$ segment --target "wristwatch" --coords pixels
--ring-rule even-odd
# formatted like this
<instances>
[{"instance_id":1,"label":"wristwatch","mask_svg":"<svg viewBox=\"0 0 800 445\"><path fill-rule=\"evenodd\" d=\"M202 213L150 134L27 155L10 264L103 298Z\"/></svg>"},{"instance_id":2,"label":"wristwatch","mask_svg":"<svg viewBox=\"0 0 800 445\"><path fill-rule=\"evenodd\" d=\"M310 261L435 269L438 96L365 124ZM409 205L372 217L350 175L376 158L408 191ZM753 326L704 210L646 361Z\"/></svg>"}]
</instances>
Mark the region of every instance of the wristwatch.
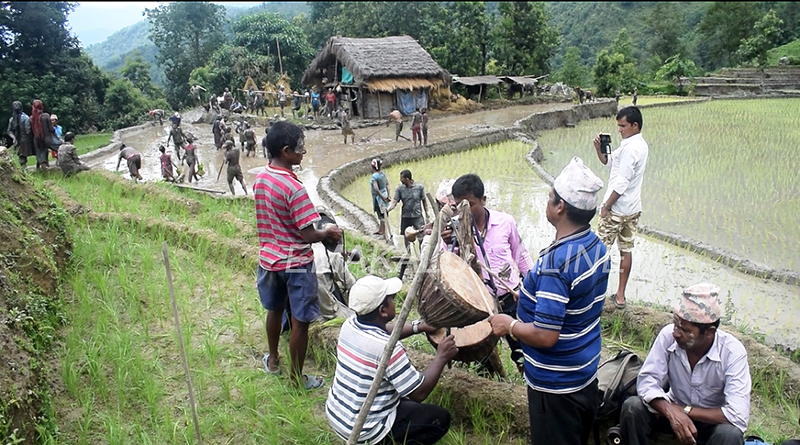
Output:
<instances>
[{"instance_id":1,"label":"wristwatch","mask_svg":"<svg viewBox=\"0 0 800 445\"><path fill-rule=\"evenodd\" d=\"M686 405L683 409L684 413L688 415L691 411L693 407L689 405Z\"/></svg>"},{"instance_id":2,"label":"wristwatch","mask_svg":"<svg viewBox=\"0 0 800 445\"><path fill-rule=\"evenodd\" d=\"M411 322L412 328L413 333L415 334L419 333L419 326L421 322L421 320L415 320Z\"/></svg>"}]
</instances>

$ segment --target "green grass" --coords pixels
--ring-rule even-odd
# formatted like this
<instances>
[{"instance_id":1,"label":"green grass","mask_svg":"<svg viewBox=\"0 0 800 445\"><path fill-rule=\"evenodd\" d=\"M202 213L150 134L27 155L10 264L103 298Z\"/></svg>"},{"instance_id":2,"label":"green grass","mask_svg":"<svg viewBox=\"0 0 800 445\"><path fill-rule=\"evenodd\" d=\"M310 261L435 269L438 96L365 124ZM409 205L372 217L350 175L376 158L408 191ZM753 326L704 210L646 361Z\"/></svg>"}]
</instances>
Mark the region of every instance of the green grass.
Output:
<instances>
[{"instance_id":1,"label":"green grass","mask_svg":"<svg viewBox=\"0 0 800 445\"><path fill-rule=\"evenodd\" d=\"M107 132L103 133L96 133L76 135L74 143L79 156L105 146L111 143L111 139L113 135L113 132Z\"/></svg>"},{"instance_id":2,"label":"green grass","mask_svg":"<svg viewBox=\"0 0 800 445\"><path fill-rule=\"evenodd\" d=\"M674 107L644 109L643 135L650 148L642 195L643 205L642 223L659 229L682 234L777 269L800 270L797 254L800 249L800 241L789 228L797 226L797 216L800 212L800 191L797 187L796 173L800 168L800 158L796 154L800 139L794 116L800 113L800 99L762 99L713 101ZM577 155L605 181L609 170L598 161L591 143L593 137L600 132L611 132L614 148L620 141L614 117L580 122L576 127L541 132L538 139L545 156L543 165L550 174L557 175L573 156Z\"/></svg>"},{"instance_id":3,"label":"green grass","mask_svg":"<svg viewBox=\"0 0 800 445\"><path fill-rule=\"evenodd\" d=\"M800 61L800 38L781 46L771 49L767 51L767 66L772 67L780 66L779 65L780 58L786 56Z\"/></svg>"},{"instance_id":4,"label":"green grass","mask_svg":"<svg viewBox=\"0 0 800 445\"><path fill-rule=\"evenodd\" d=\"M155 233L121 215L130 214L149 221L166 220L192 224L221 236L239 237L210 216L227 212L245 221L255 221L251 200L221 200L194 193L183 194L162 185L132 185L92 172L65 180L52 174L52 186L62 188L74 199L98 212L116 212L121 216L95 222L82 215L75 220L74 260L67 274L65 302L70 323L62 332L58 372L63 382L64 394L55 401L60 433L47 439L50 443L107 444L148 443L171 444L196 443L161 250L161 242L168 242L175 292L197 403L200 427L205 443L279 444L340 443L327 424L324 413L325 391L301 393L289 385L287 339L281 340L283 376L268 376L261 370L260 357L266 349L264 314L255 291L255 271L247 259L227 263L219 261L213 238L187 243L179 232ZM361 264L350 264L357 277L369 272L387 276L393 264L375 259L387 255L363 238L346 234L347 249L358 246L366 258ZM332 378L334 362L311 351L305 372L317 372ZM441 443L447 445L476 442L471 428L455 427ZM431 346L418 337L412 342L431 352ZM477 443L497 444L487 432ZM200 203L181 207L181 199Z\"/></svg>"}]
</instances>

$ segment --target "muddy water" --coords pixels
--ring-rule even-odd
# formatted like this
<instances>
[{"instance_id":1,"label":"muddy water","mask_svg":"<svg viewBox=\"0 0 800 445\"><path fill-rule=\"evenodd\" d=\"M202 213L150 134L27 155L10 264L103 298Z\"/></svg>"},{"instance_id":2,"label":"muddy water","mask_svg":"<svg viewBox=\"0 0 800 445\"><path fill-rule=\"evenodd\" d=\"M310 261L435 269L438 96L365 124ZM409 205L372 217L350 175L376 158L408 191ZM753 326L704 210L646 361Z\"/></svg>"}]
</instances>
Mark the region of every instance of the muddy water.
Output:
<instances>
[{"instance_id":1,"label":"muddy water","mask_svg":"<svg viewBox=\"0 0 800 445\"><path fill-rule=\"evenodd\" d=\"M705 281L713 282L721 287L723 304L732 324L763 334L768 344L776 344L795 349L800 348L800 328L794 320L800 319L800 288L766 280L762 280L735 271L682 249L647 237L637 236L631 276L627 288L627 298L634 303L646 303L664 307L668 307L686 286ZM553 240L555 233L544 213L549 187L526 163L525 156L529 147L519 143L507 142L496 146L484 147L462 153L393 166L384 170L393 188L397 187L400 170L407 169L430 191L435 191L442 180L470 172L480 175L484 182L488 207L506 211L515 217L524 243L534 257ZM371 211L368 193L368 178L364 177L357 180L343 191L343 195L366 210ZM619 254L612 248L612 269L609 281L609 293L614 291L618 283ZM395 228L399 225L399 210L389 214ZM458 164L466 167L460 171Z\"/></svg>"},{"instance_id":2,"label":"muddy water","mask_svg":"<svg viewBox=\"0 0 800 445\"><path fill-rule=\"evenodd\" d=\"M305 130L307 153L297 173L315 203L322 202L315 191L319 178L326 175L333 169L348 162L403 147L413 150L412 143L401 139L395 142L395 129L393 124L389 126L379 126L355 129L355 145L349 139L346 145L339 131L329 130ZM428 141L432 143L490 130L510 127L518 120L535 113L571 108L571 103L554 103L511 107L462 115L457 115L430 119ZM223 151L216 151L210 124L190 124L201 116L198 110L183 113L182 129L195 135L198 158L204 165L206 174L194 186L229 192L224 170L217 182L216 177L223 160ZM163 126L146 127L143 131L123 136L122 142L139 150L143 156L141 175L147 181L157 181L161 179L158 145L166 142L170 125L166 120ZM267 162L261 153L260 141L264 134L264 127L255 126L258 143L255 157L246 158L243 153L240 160L249 194L255 176ZM104 168L113 171L118 160L115 153L101 162ZM119 165L123 176L131 179L124 161ZM411 138L410 125L406 122L402 135ZM234 181L235 193L240 196L243 192L238 182ZM178 163L170 145L168 152L173 154L173 159Z\"/></svg>"}]
</instances>

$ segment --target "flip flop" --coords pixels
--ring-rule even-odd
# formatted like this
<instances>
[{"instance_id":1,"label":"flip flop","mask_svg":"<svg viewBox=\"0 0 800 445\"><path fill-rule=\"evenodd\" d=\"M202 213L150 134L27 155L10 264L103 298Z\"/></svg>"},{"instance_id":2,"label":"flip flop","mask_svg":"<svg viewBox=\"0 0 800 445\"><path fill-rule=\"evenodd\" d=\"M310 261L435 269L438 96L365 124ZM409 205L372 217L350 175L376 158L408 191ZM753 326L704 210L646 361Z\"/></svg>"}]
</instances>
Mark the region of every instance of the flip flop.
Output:
<instances>
[{"instance_id":1,"label":"flip flop","mask_svg":"<svg viewBox=\"0 0 800 445\"><path fill-rule=\"evenodd\" d=\"M316 376L310 375L303 375L305 389L308 390L319 388L324 385L324 378Z\"/></svg>"},{"instance_id":2,"label":"flip flop","mask_svg":"<svg viewBox=\"0 0 800 445\"><path fill-rule=\"evenodd\" d=\"M275 370L270 370L269 365L269 353L266 353L263 357L262 361L265 372L269 374L277 375L280 374L280 368L279 368Z\"/></svg>"},{"instance_id":3,"label":"flip flop","mask_svg":"<svg viewBox=\"0 0 800 445\"><path fill-rule=\"evenodd\" d=\"M616 301L616 294L613 294L609 296L609 297L614 304L617 310L622 310L626 309L626 303L621 303L621 304Z\"/></svg>"}]
</instances>

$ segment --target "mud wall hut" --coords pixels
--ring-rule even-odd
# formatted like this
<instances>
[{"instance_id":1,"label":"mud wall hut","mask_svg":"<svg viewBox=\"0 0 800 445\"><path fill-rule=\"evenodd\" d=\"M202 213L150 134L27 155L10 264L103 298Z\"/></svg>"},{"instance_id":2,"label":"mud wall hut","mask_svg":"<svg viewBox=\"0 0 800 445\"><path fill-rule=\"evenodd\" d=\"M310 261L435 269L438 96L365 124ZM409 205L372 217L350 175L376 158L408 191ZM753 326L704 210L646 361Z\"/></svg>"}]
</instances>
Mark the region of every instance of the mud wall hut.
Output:
<instances>
[{"instance_id":1,"label":"mud wall hut","mask_svg":"<svg viewBox=\"0 0 800 445\"><path fill-rule=\"evenodd\" d=\"M351 38L336 36L330 38L305 71L302 81L304 85L324 91L328 88L340 88L342 94L349 93L349 97L355 98L352 109L353 115L365 118L385 118L395 107L405 115L413 113L415 108L427 107L432 90L450 86L450 74L433 60L429 53L422 48L416 40L409 36L396 36L380 38Z\"/></svg>"}]
</instances>

